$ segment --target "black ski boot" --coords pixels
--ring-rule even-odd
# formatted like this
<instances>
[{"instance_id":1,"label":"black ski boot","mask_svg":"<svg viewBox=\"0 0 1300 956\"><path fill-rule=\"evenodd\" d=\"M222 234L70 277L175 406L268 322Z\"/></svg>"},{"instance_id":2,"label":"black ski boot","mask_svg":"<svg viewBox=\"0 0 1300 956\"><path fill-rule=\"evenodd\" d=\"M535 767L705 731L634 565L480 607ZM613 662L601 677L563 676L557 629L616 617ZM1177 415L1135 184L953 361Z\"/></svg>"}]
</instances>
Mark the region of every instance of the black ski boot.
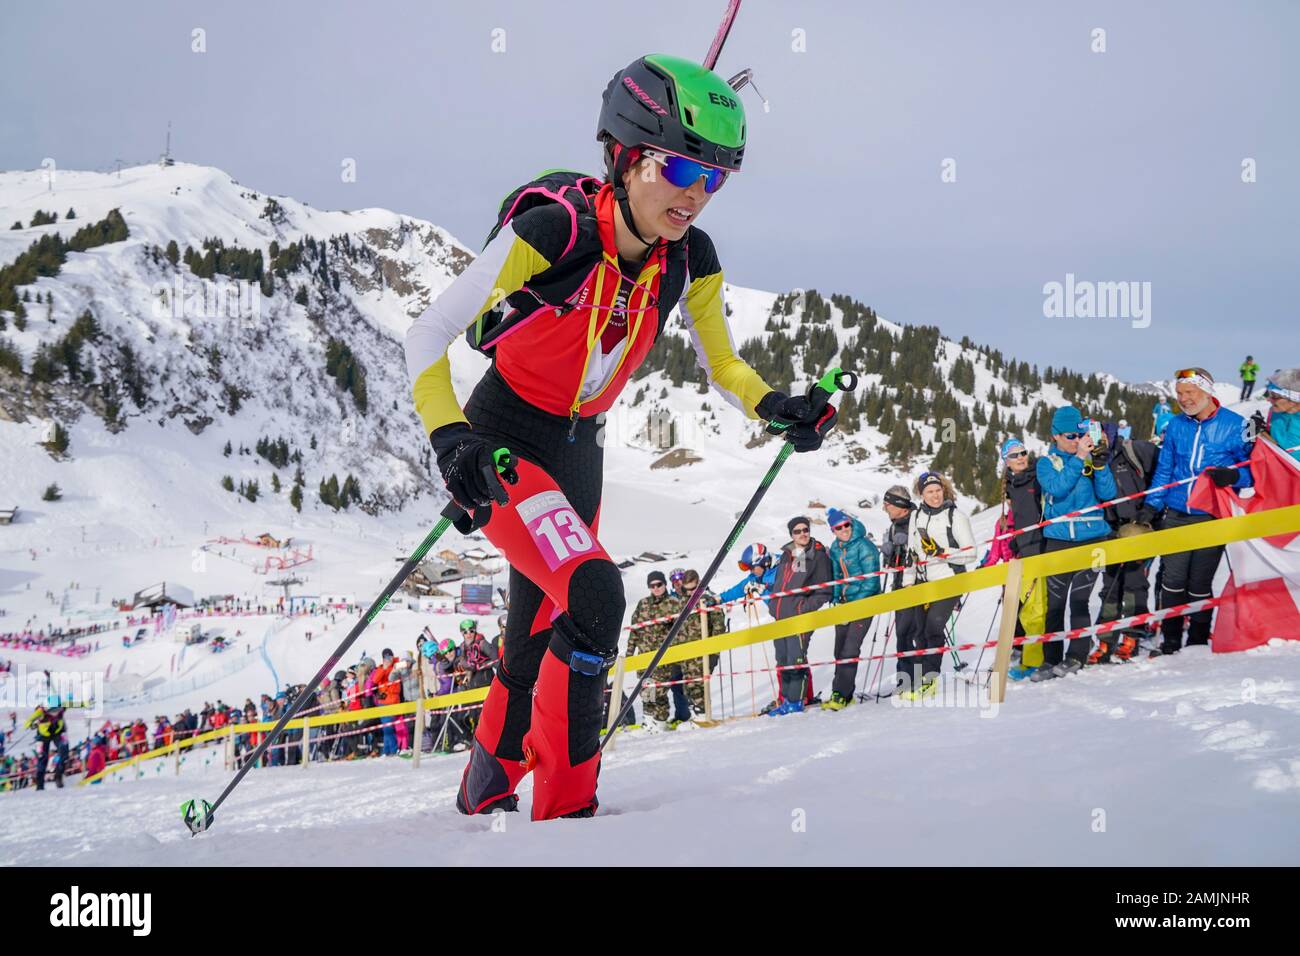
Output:
<instances>
[{"instance_id":1,"label":"black ski boot","mask_svg":"<svg viewBox=\"0 0 1300 956\"><path fill-rule=\"evenodd\" d=\"M566 814L562 814L559 818L571 818L575 819L582 818L589 818L594 816L599 804L598 798L593 797L592 803L588 806Z\"/></svg>"}]
</instances>

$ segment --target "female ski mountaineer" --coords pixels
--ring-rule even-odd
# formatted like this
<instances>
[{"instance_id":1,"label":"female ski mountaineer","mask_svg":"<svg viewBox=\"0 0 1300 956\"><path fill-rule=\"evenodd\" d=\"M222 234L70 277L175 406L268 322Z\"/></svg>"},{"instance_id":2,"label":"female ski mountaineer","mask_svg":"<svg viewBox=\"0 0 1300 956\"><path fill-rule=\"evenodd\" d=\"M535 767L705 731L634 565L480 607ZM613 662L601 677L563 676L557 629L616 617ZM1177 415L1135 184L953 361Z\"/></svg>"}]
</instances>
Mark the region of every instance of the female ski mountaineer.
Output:
<instances>
[{"instance_id":1,"label":"female ski mountaineer","mask_svg":"<svg viewBox=\"0 0 1300 956\"><path fill-rule=\"evenodd\" d=\"M460 527L480 527L510 563L510 608L502 665L491 685L457 797L457 809L467 814L516 809L515 789L526 772L534 771L533 819L594 814L605 673L617 654L625 603L620 573L598 540L603 465L598 416L610 408L659 335L673 305L678 304L701 366L715 390L747 415L781 427L798 452L815 450L836 421L833 405L814 415L808 398L775 392L735 353L723 314L723 274L712 243L694 222L730 173L740 170L746 139L745 115L734 90L712 70L676 57L648 54L617 73L605 89L596 133L604 153L604 179L553 170L507 196L483 253L416 320L406 335L406 355L416 408L433 446L440 472L453 499L472 514ZM493 359L462 411L453 392L447 350L456 337L467 332L471 345ZM514 467L503 469L508 495L494 467L494 450L510 450Z\"/></svg>"}]
</instances>

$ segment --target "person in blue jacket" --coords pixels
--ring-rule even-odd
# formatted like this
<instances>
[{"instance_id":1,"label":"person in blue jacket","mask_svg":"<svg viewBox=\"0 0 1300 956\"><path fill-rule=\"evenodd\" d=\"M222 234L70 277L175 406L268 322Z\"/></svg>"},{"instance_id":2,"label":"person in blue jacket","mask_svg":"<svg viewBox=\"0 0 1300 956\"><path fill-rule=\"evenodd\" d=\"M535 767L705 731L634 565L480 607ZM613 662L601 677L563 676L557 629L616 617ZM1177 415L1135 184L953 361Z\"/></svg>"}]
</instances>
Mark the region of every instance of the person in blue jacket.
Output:
<instances>
[{"instance_id":1,"label":"person in blue jacket","mask_svg":"<svg viewBox=\"0 0 1300 956\"><path fill-rule=\"evenodd\" d=\"M1162 438L1164 430L1175 415L1169 404L1168 399L1162 395L1153 410L1153 440L1159 442Z\"/></svg>"},{"instance_id":2,"label":"person in blue jacket","mask_svg":"<svg viewBox=\"0 0 1300 956\"><path fill-rule=\"evenodd\" d=\"M860 575L873 575L863 580L838 584L833 587L832 598L834 603L847 603L881 593L881 578L876 574L880 569L880 551L857 518L835 507L828 510L828 521L835 537L829 547L833 578L837 580ZM824 710L838 711L853 703L858 661L846 658L857 658L871 621L870 616L835 626L834 659L845 662L836 664L830 699L821 705Z\"/></svg>"},{"instance_id":3,"label":"person in blue jacket","mask_svg":"<svg viewBox=\"0 0 1300 956\"><path fill-rule=\"evenodd\" d=\"M1235 467L1249 458L1248 425L1242 416L1222 406L1213 396L1214 380L1208 371L1198 367L1175 372L1175 389L1182 412L1168 424L1151 486L1157 487L1206 472L1218 487L1246 488L1253 484L1249 467ZM1225 547L1221 545L1161 556L1159 607L1169 607L1211 597L1213 580ZM1188 482L1150 493L1138 520L1149 524L1164 511L1163 529L1168 529L1213 520L1213 516L1187 504L1193 483ZM1167 618L1161 623L1163 655L1181 650L1185 622L1187 626L1187 645L1209 643L1213 608L1190 615Z\"/></svg>"},{"instance_id":4,"label":"person in blue jacket","mask_svg":"<svg viewBox=\"0 0 1300 956\"><path fill-rule=\"evenodd\" d=\"M1052 418L1053 445L1036 463L1035 473L1042 495L1044 520L1075 512L1117 496L1117 487L1108 465L1108 446L1095 446L1088 432L1088 424L1076 407L1066 406L1057 409ZM1065 629L1065 611L1068 603L1071 629L1091 625L1089 601L1100 571L1092 567L1047 577L1048 600L1045 625L1048 633ZM1047 525L1043 530L1045 552L1062 550L1109 537L1112 531L1101 509ZM1044 643L1044 663L1030 678L1036 682L1075 673L1085 665L1092 641L1085 637L1071 640L1064 654L1061 641Z\"/></svg>"}]
</instances>

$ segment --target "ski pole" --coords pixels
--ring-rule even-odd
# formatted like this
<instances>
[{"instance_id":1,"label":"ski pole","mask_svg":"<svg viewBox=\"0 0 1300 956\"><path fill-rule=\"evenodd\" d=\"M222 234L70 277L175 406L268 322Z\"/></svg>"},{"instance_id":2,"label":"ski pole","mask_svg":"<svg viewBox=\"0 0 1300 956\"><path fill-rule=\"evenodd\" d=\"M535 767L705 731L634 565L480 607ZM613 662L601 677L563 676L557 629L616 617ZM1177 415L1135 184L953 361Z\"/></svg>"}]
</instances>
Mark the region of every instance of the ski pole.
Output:
<instances>
[{"instance_id":1,"label":"ski pole","mask_svg":"<svg viewBox=\"0 0 1300 956\"><path fill-rule=\"evenodd\" d=\"M999 594L995 609L990 621L988 632L986 634L985 645L990 640L994 622L999 621L999 613L1003 595ZM977 674L986 648L982 648L976 664L976 672Z\"/></svg>"},{"instance_id":2,"label":"ski pole","mask_svg":"<svg viewBox=\"0 0 1300 956\"><path fill-rule=\"evenodd\" d=\"M954 661L954 670L959 672L965 669L967 665L960 657L955 649L956 641L954 636L957 623L966 603L965 598L960 598L954 613L947 626L945 637L950 648L955 648L950 651Z\"/></svg>"},{"instance_id":3,"label":"ski pole","mask_svg":"<svg viewBox=\"0 0 1300 956\"><path fill-rule=\"evenodd\" d=\"M270 732L266 734L248 761L239 770L214 803L191 799L180 805L184 821L193 836L206 831L214 821L215 812L234 790L254 764L269 748L345 654L423 559L425 555L452 524L464 516L464 511L453 499L443 510L439 521L403 564L399 571L318 671L313 679L304 686ZM496 470L512 485L518 480L513 467L513 458L507 448L499 448L493 455ZM494 478L491 465L483 465L485 477ZM504 506L508 501L503 492L496 502Z\"/></svg>"},{"instance_id":4,"label":"ski pole","mask_svg":"<svg viewBox=\"0 0 1300 956\"><path fill-rule=\"evenodd\" d=\"M869 649L867 666L863 668L864 678L862 690L855 695L860 702L866 696L865 691L869 683L870 669L870 658L874 657L874 652L878 636L878 624L879 616L872 620L871 628L872 634L872 642Z\"/></svg>"},{"instance_id":5,"label":"ski pole","mask_svg":"<svg viewBox=\"0 0 1300 956\"><path fill-rule=\"evenodd\" d=\"M787 440L734 525L722 547L717 553L658 648L651 661L642 671L636 684L612 726L616 728L642 691L648 675L654 671L703 596L706 589L726 556L732 549L769 488L794 449ZM812 406L810 414L820 415L836 389L851 391L857 384L857 375L835 368L826 373L810 390L808 397ZM770 432L778 434L788 431L789 425L769 423L767 427ZM602 738L598 749L602 750L613 734L612 728Z\"/></svg>"},{"instance_id":6,"label":"ski pole","mask_svg":"<svg viewBox=\"0 0 1300 956\"><path fill-rule=\"evenodd\" d=\"M876 688L875 700L878 704L881 696L880 691L883 684L883 676L884 656L887 652L888 645L894 632L898 612L892 612L882 643L882 656L878 662L875 677L868 682L868 695L873 682Z\"/></svg>"}]
</instances>

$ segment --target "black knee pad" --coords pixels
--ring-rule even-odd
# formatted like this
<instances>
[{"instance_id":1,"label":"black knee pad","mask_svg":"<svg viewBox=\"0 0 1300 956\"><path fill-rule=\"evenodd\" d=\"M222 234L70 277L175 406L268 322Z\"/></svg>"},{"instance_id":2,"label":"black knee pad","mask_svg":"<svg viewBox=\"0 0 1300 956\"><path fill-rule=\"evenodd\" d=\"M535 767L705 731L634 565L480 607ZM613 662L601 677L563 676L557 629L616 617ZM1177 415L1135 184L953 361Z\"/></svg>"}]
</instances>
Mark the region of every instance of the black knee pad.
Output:
<instances>
[{"instance_id":1,"label":"black knee pad","mask_svg":"<svg viewBox=\"0 0 1300 956\"><path fill-rule=\"evenodd\" d=\"M587 643L598 652L616 651L626 604L621 577L617 567L609 560L599 559L583 562L570 577L567 614Z\"/></svg>"}]
</instances>

